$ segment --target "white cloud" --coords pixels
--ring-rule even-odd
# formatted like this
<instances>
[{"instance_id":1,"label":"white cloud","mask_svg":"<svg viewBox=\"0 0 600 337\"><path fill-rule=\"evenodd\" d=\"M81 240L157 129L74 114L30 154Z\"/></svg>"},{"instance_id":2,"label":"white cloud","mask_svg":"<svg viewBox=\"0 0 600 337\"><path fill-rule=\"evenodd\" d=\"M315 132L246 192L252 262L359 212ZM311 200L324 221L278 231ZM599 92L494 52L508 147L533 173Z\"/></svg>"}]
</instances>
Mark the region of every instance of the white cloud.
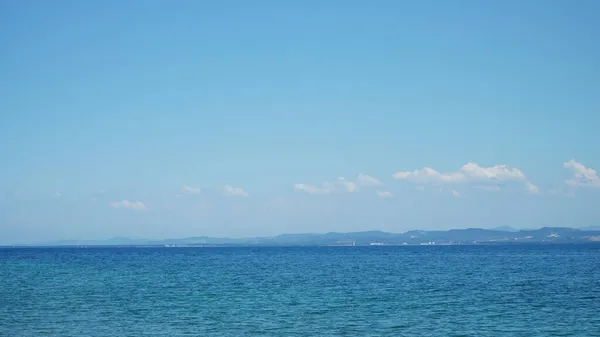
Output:
<instances>
[{"instance_id":1,"label":"white cloud","mask_svg":"<svg viewBox=\"0 0 600 337\"><path fill-rule=\"evenodd\" d=\"M420 191L424 191L425 189L425 187L421 185L418 186L417 185L415 189Z\"/></svg>"},{"instance_id":2,"label":"white cloud","mask_svg":"<svg viewBox=\"0 0 600 337\"><path fill-rule=\"evenodd\" d=\"M517 168L512 168L505 165L497 165L485 168L486 167L482 167L475 163L468 163L461 168L461 170L466 177L469 178L485 180L525 180L525 176L522 171Z\"/></svg>"},{"instance_id":3,"label":"white cloud","mask_svg":"<svg viewBox=\"0 0 600 337\"><path fill-rule=\"evenodd\" d=\"M112 207L117 208L125 208L134 210L138 211L147 210L147 208L143 202L139 201L134 201L134 202L126 200L123 200L119 202L115 202L111 203Z\"/></svg>"},{"instance_id":4,"label":"white cloud","mask_svg":"<svg viewBox=\"0 0 600 337\"><path fill-rule=\"evenodd\" d=\"M571 179L565 180L565 183L571 186L576 187L593 187L600 188L600 179L594 169L585 167L584 165L574 160L570 160L562 165L566 168L571 169L573 173L573 177Z\"/></svg>"},{"instance_id":5,"label":"white cloud","mask_svg":"<svg viewBox=\"0 0 600 337\"><path fill-rule=\"evenodd\" d=\"M302 191L311 194L322 194L320 195L330 194L336 192L349 192L351 193L357 191L357 184L351 181L347 180L343 177L339 177L335 180L330 182L323 183L321 187L311 185L303 184L296 184L292 187L297 191Z\"/></svg>"},{"instance_id":6,"label":"white cloud","mask_svg":"<svg viewBox=\"0 0 600 337\"><path fill-rule=\"evenodd\" d=\"M379 180L371 176L363 174L359 174L357 180L358 185L366 187L377 186L383 185Z\"/></svg>"},{"instance_id":7,"label":"white cloud","mask_svg":"<svg viewBox=\"0 0 600 337\"><path fill-rule=\"evenodd\" d=\"M225 195L232 196L242 196L244 197L248 196L248 193L241 188L237 187L234 187L227 185L224 187Z\"/></svg>"},{"instance_id":8,"label":"white cloud","mask_svg":"<svg viewBox=\"0 0 600 337\"><path fill-rule=\"evenodd\" d=\"M420 170L399 172L394 173L393 178L400 180L407 180L415 182L432 183L450 183L470 181L496 181L519 180L525 180L525 176L519 169L509 167L505 165L497 165L490 167L482 167L475 163L468 163L459 170L455 172L441 173L429 167L426 167Z\"/></svg>"},{"instance_id":9,"label":"white cloud","mask_svg":"<svg viewBox=\"0 0 600 337\"><path fill-rule=\"evenodd\" d=\"M539 192L539 188L531 183L530 182L526 182L526 187L529 192L535 194Z\"/></svg>"},{"instance_id":10,"label":"white cloud","mask_svg":"<svg viewBox=\"0 0 600 337\"><path fill-rule=\"evenodd\" d=\"M458 191L454 190L451 191L451 192L454 197L460 198L461 196L461 195Z\"/></svg>"},{"instance_id":11,"label":"white cloud","mask_svg":"<svg viewBox=\"0 0 600 337\"><path fill-rule=\"evenodd\" d=\"M334 187L333 185L333 188L337 187L334 185L338 185L339 186L347 192L354 192L357 190L357 186L356 183L347 180L343 177L339 177L336 182L333 183Z\"/></svg>"},{"instance_id":12,"label":"white cloud","mask_svg":"<svg viewBox=\"0 0 600 337\"><path fill-rule=\"evenodd\" d=\"M377 195L381 198L389 198L393 197L393 196L392 192L388 191L376 191Z\"/></svg>"},{"instance_id":13,"label":"white cloud","mask_svg":"<svg viewBox=\"0 0 600 337\"><path fill-rule=\"evenodd\" d=\"M182 186L181 192L184 194L196 195L201 193L201 189L197 187L185 186L183 188Z\"/></svg>"},{"instance_id":14,"label":"white cloud","mask_svg":"<svg viewBox=\"0 0 600 337\"><path fill-rule=\"evenodd\" d=\"M462 175L455 173L449 173L443 174L429 167L426 167L422 169L410 172L408 171L401 172L397 172L392 176L398 180L407 180L415 182L425 183L446 182L457 182L463 180L464 177Z\"/></svg>"},{"instance_id":15,"label":"white cloud","mask_svg":"<svg viewBox=\"0 0 600 337\"><path fill-rule=\"evenodd\" d=\"M330 192L332 191L327 188L323 187L318 187L310 185L302 184L296 184L293 186L294 190L301 191L311 194L327 194L332 193Z\"/></svg>"},{"instance_id":16,"label":"white cloud","mask_svg":"<svg viewBox=\"0 0 600 337\"><path fill-rule=\"evenodd\" d=\"M525 184L529 191L536 193L538 189L526 180L524 173L520 169L510 167L506 165L496 165L488 167L482 167L472 161L462 166L459 171L442 173L432 168L428 167L419 170L409 171L402 171L394 173L393 177L398 180L405 180L417 183L465 183L496 184L504 182L519 182Z\"/></svg>"}]
</instances>

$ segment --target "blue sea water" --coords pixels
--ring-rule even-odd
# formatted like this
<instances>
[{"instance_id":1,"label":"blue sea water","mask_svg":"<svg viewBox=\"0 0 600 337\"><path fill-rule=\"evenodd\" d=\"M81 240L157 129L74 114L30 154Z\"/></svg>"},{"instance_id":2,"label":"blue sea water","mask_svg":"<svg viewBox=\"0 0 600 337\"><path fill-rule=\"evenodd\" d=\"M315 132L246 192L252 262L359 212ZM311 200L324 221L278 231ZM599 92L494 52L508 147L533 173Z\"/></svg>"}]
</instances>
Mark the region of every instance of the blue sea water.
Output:
<instances>
[{"instance_id":1,"label":"blue sea water","mask_svg":"<svg viewBox=\"0 0 600 337\"><path fill-rule=\"evenodd\" d=\"M353 336L600 336L600 245L518 245L509 246L311 247L281 248L48 248L0 249L0 336Z\"/></svg>"}]
</instances>

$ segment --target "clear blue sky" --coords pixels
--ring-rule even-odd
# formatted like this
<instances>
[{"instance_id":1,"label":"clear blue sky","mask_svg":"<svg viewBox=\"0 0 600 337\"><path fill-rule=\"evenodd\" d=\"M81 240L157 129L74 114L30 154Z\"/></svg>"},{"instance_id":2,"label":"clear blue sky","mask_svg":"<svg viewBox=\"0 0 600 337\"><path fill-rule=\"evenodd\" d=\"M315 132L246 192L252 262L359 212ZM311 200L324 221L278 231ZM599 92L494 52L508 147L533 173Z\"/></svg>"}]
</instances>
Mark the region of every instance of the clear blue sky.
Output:
<instances>
[{"instance_id":1,"label":"clear blue sky","mask_svg":"<svg viewBox=\"0 0 600 337\"><path fill-rule=\"evenodd\" d=\"M177 1L73 1L9 0L0 2L0 243L106 238L118 235L153 238L210 235L238 236L377 229L399 232L415 228L581 226L600 225L600 182L592 169L600 169L600 1Z\"/></svg>"}]
</instances>

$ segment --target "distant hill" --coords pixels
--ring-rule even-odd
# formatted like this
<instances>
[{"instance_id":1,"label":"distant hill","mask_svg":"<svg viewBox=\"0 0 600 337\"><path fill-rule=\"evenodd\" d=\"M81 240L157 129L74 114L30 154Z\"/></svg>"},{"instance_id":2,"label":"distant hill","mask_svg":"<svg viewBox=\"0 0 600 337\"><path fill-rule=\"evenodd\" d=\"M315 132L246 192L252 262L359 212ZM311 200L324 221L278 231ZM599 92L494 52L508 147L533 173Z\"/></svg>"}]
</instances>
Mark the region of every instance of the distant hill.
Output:
<instances>
[{"instance_id":1,"label":"distant hill","mask_svg":"<svg viewBox=\"0 0 600 337\"><path fill-rule=\"evenodd\" d=\"M413 230L403 233L393 233L378 231L368 231L343 233L339 232L298 234L284 234L271 237L260 237L236 239L231 238L193 237L178 239L154 240L133 239L124 237L116 237L108 240L86 241L61 241L39 244L37 246L309 246L356 245L411 245L434 244L469 244L546 243L581 243L600 242L600 230L588 230L564 227L545 227L538 229L517 230L509 227L500 227L492 229L471 228L465 229L454 229L442 231L435 231Z\"/></svg>"}]
</instances>

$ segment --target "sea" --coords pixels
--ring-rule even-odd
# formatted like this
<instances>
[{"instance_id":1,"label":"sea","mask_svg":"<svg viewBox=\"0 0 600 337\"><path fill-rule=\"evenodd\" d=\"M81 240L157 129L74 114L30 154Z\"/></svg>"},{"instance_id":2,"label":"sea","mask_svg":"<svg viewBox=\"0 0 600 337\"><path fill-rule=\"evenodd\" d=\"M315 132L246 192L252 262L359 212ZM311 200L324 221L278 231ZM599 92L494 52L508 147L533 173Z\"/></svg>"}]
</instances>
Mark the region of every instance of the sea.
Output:
<instances>
[{"instance_id":1,"label":"sea","mask_svg":"<svg viewBox=\"0 0 600 337\"><path fill-rule=\"evenodd\" d=\"M102 247L74 248L0 248L0 336L287 336L600 336L600 245L575 245L520 245L323 247L153 248Z\"/></svg>"}]
</instances>

